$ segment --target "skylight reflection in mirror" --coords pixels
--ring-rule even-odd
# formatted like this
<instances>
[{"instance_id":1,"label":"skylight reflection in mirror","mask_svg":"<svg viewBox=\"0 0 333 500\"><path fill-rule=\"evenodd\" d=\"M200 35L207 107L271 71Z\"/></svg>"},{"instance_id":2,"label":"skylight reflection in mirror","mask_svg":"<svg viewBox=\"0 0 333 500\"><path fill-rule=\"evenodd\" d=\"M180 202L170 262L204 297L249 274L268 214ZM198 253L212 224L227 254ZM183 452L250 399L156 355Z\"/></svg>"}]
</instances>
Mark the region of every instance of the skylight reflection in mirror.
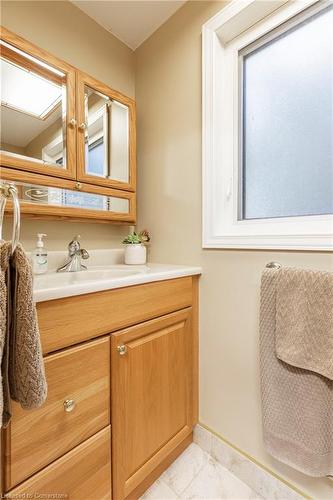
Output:
<instances>
[{"instance_id":1,"label":"skylight reflection in mirror","mask_svg":"<svg viewBox=\"0 0 333 500\"><path fill-rule=\"evenodd\" d=\"M43 119L60 103L62 96L62 87L34 73L11 62L1 59L1 103L6 106L34 116Z\"/></svg>"},{"instance_id":2,"label":"skylight reflection in mirror","mask_svg":"<svg viewBox=\"0 0 333 500\"><path fill-rule=\"evenodd\" d=\"M6 42L1 39L0 43L1 55L0 65L1 73L1 112L0 116L1 144L1 150L12 156L18 156L39 161L45 166L52 165L61 168L66 168L66 121L67 75L59 70Z\"/></svg>"}]
</instances>

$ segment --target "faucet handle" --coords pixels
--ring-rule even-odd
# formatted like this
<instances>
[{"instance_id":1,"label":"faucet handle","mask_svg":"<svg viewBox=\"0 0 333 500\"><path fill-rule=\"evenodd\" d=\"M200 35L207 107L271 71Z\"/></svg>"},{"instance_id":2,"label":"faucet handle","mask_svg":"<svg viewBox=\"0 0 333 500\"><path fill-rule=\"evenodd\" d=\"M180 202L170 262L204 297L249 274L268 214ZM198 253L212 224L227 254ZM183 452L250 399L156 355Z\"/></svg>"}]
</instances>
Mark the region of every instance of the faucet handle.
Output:
<instances>
[{"instance_id":1,"label":"faucet handle","mask_svg":"<svg viewBox=\"0 0 333 500\"><path fill-rule=\"evenodd\" d=\"M83 249L81 249L81 258L84 259L88 259L90 256L87 250Z\"/></svg>"},{"instance_id":2,"label":"faucet handle","mask_svg":"<svg viewBox=\"0 0 333 500\"><path fill-rule=\"evenodd\" d=\"M73 255L80 250L80 245L79 238L80 240L80 235L75 235L77 236L74 236L72 241L70 242L68 246L68 250L70 255Z\"/></svg>"}]
</instances>

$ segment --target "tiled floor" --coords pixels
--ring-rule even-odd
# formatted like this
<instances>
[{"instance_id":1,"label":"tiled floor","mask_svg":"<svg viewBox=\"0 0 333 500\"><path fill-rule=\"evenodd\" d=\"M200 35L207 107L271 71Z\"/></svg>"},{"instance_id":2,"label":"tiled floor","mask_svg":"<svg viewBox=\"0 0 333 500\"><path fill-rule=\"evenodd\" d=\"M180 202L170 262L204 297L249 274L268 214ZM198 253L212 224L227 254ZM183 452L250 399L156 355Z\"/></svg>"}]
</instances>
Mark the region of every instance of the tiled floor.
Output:
<instances>
[{"instance_id":1,"label":"tiled floor","mask_svg":"<svg viewBox=\"0 0 333 500\"><path fill-rule=\"evenodd\" d=\"M141 500L173 500L177 499L184 500L236 500L259 499L260 497L249 487L216 461L196 444L192 443L183 453L162 475L141 498Z\"/></svg>"}]
</instances>

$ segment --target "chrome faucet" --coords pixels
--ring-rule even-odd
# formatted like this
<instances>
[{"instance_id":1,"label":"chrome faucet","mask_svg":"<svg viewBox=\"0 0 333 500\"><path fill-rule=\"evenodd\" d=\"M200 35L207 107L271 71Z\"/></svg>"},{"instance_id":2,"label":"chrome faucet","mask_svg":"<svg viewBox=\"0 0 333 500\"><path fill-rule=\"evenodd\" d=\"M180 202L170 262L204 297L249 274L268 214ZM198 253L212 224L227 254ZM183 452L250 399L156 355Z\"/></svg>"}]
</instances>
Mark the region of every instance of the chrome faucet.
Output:
<instances>
[{"instance_id":1,"label":"chrome faucet","mask_svg":"<svg viewBox=\"0 0 333 500\"><path fill-rule=\"evenodd\" d=\"M86 270L88 268L81 263L81 259L89 259L89 254L86 249L81 249L79 241L81 235L76 235L73 239L68 246L68 259L66 263L62 266L57 269L57 272L74 272Z\"/></svg>"}]
</instances>

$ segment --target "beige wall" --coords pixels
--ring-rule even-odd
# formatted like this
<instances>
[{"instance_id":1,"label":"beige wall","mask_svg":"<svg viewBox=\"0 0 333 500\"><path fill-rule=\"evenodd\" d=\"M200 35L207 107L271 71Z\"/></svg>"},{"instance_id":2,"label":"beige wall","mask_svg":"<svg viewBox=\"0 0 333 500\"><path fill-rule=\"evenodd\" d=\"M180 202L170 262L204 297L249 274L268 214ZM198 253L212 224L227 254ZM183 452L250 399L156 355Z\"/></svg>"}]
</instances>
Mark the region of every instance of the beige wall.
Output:
<instances>
[{"instance_id":1,"label":"beige wall","mask_svg":"<svg viewBox=\"0 0 333 500\"><path fill-rule=\"evenodd\" d=\"M321 269L332 269L333 261L329 254L315 253L201 250L201 25L223 5L215 2L189 2L136 51L137 61L136 94L138 113L139 223L152 231L151 258L155 261L202 265L203 271L201 286L200 390L200 420L276 473L318 499L333 498L333 483L326 479L311 479L274 460L266 453L262 441L259 384L258 343L258 317L260 272L268 261L276 260L285 265L303 266Z\"/></svg>"},{"instance_id":2,"label":"beige wall","mask_svg":"<svg viewBox=\"0 0 333 500\"><path fill-rule=\"evenodd\" d=\"M25 149L22 147L13 145L3 142L1 143L0 144L0 148L6 151L8 151L17 154L25 154Z\"/></svg>"},{"instance_id":3,"label":"beige wall","mask_svg":"<svg viewBox=\"0 0 333 500\"><path fill-rule=\"evenodd\" d=\"M5 1L1 1L1 24L7 28L100 80L131 97L135 96L135 72L134 53L124 44L105 30L68 1ZM105 248L117 246L128 228L109 224L32 221L25 218L22 225L21 239L27 249L33 248L35 243L35 233L44 232L48 234L48 249L65 249L67 244L74 234L81 234L83 243L86 248ZM10 237L9 223L5 224L5 236Z\"/></svg>"}]
</instances>

